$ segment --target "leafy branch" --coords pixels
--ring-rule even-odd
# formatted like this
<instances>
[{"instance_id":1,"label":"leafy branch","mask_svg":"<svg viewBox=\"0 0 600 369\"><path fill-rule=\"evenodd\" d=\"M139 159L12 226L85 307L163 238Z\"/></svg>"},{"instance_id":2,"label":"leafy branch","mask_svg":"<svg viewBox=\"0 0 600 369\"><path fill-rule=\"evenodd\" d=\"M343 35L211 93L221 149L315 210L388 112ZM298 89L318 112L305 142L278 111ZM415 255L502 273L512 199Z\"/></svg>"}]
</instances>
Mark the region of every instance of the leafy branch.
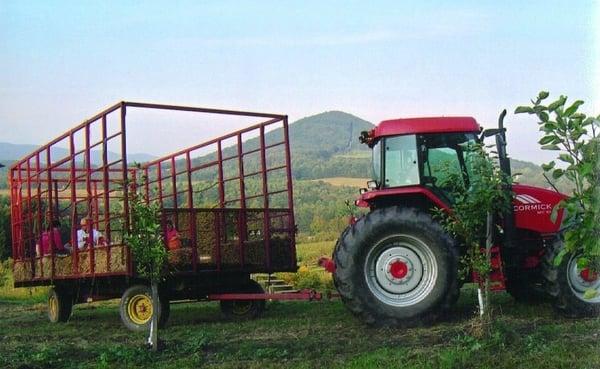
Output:
<instances>
[{"instance_id":1,"label":"leafy branch","mask_svg":"<svg viewBox=\"0 0 600 369\"><path fill-rule=\"evenodd\" d=\"M557 257L555 261L557 266L568 252L579 256L579 267L590 267L600 270L600 165L599 161L600 151L600 140L598 129L600 125L600 116L592 117L578 111L579 107L585 103L580 99L568 105L566 96L561 95L558 99L547 105L542 104L549 96L549 92L541 91L535 99L531 100L532 106L520 106L516 108L515 114L524 113L535 115L539 120L537 124L544 135L539 141L542 149L557 151L558 166L554 160L541 166L547 172L551 172L552 178L557 179L564 176L573 184L573 194L567 199L563 200L552 214L557 214L558 209L566 209L566 216L563 222L565 233L565 248Z\"/></svg>"}]
</instances>

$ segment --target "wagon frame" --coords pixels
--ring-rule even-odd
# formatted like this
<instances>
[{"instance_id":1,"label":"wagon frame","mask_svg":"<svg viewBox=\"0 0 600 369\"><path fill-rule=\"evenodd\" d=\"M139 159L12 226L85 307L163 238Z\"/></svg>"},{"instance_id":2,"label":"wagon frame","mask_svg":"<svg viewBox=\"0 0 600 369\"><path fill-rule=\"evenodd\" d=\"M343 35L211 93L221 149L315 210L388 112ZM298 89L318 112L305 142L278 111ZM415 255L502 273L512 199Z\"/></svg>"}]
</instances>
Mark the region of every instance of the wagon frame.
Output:
<instances>
[{"instance_id":1,"label":"wagon frame","mask_svg":"<svg viewBox=\"0 0 600 369\"><path fill-rule=\"evenodd\" d=\"M161 287L161 300L214 299L224 301L277 299L312 299L319 297L309 290L288 296L264 294L250 279L250 273L267 273L296 270L295 228L288 120L286 115L121 101L102 111L13 164L9 171L11 201L13 272L16 287L51 285L50 312L66 299L72 303L125 296L124 291L130 287L148 284L136 275L131 249L122 241L129 227L129 193L139 191L148 202L154 201L161 205L163 231L169 221L173 222L184 240L178 260L184 265L170 265L170 272ZM259 119L259 123L138 165L132 165L127 155L127 113L135 109L169 112L184 112ZM80 251L77 238L77 224L82 217L89 220L85 230L91 235L96 228L102 233L103 245L86 243ZM58 252L53 235L56 227L73 248L69 256ZM49 252L40 251L45 228L48 233ZM208 179L212 183L207 190L197 184ZM212 190L214 199L203 193ZM53 226L57 219L62 225Z\"/></svg>"}]
</instances>

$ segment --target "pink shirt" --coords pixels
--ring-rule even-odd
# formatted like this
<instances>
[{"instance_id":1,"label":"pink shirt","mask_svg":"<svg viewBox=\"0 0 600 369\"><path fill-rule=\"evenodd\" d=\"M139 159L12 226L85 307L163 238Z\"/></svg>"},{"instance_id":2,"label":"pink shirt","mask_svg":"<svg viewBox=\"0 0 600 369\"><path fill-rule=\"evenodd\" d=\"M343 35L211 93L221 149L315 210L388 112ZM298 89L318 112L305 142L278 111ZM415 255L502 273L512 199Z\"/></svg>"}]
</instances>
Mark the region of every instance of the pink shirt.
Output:
<instances>
[{"instance_id":1,"label":"pink shirt","mask_svg":"<svg viewBox=\"0 0 600 369\"><path fill-rule=\"evenodd\" d=\"M174 229L170 229L172 230L167 230L166 235L167 241L170 241L178 237L178 232Z\"/></svg>"},{"instance_id":2,"label":"pink shirt","mask_svg":"<svg viewBox=\"0 0 600 369\"><path fill-rule=\"evenodd\" d=\"M43 231L41 238L41 246L42 254L47 255L51 253L50 242L50 231ZM64 250L64 246L62 242L60 232L57 228L52 228L52 239L54 246L54 250Z\"/></svg>"}]
</instances>

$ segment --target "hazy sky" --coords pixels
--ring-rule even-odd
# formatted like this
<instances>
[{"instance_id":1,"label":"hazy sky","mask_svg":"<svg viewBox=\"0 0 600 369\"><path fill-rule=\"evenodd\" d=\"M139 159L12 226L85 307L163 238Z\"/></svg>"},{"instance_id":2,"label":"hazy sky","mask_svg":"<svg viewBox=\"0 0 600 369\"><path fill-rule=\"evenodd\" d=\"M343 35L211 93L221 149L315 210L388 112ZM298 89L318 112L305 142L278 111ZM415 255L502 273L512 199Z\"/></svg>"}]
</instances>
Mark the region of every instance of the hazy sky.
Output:
<instances>
[{"instance_id":1,"label":"hazy sky","mask_svg":"<svg viewBox=\"0 0 600 369\"><path fill-rule=\"evenodd\" d=\"M451 1L441 2L357 1L222 1L158 2L124 1L70 2L1 0L0 13L0 142L43 144L108 105L120 100L144 101L273 112L289 114L291 121L327 110L343 110L375 123L384 119L413 116L472 115L485 126L494 126L499 111L506 107L511 113L516 105L526 103L542 89L587 101L582 111L600 113L600 1ZM130 142L130 151L164 151L208 138L233 127L199 124L190 131L179 127L169 132L169 125L160 128L170 136ZM538 131L533 118L508 116L510 154L514 157L539 162L548 157L537 148Z\"/></svg>"}]
</instances>

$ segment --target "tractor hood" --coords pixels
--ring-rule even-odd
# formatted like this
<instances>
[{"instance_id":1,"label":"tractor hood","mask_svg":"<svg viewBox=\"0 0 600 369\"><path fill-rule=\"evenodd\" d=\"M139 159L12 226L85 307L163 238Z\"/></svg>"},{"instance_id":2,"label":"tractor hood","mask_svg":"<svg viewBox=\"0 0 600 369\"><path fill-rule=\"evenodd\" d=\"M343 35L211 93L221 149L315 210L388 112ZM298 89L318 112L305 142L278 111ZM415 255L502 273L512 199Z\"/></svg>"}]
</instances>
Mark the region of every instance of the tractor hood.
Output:
<instances>
[{"instance_id":1,"label":"tractor hood","mask_svg":"<svg viewBox=\"0 0 600 369\"><path fill-rule=\"evenodd\" d=\"M513 184L512 189L514 193L513 203L513 207L515 218L515 224L517 228L525 229L537 232L541 234L553 234L560 230L564 216L564 210L560 209L557 213L556 219L552 219L552 212L554 207L558 205L560 201L567 198L568 196L558 192L537 187L520 184Z\"/></svg>"}]
</instances>

